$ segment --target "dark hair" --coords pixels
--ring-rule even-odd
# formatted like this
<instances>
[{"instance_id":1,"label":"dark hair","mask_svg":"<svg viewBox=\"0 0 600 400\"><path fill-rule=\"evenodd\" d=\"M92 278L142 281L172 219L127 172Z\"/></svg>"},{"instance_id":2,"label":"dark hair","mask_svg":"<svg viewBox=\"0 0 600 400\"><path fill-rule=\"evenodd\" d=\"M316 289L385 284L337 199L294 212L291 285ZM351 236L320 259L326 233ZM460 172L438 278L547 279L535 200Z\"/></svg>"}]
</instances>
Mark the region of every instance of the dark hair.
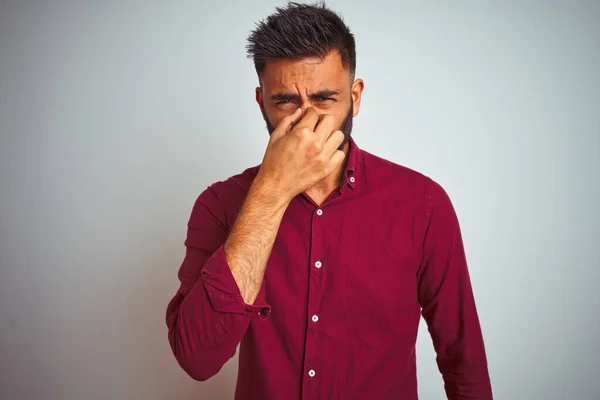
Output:
<instances>
[{"instance_id":1,"label":"dark hair","mask_svg":"<svg viewBox=\"0 0 600 400\"><path fill-rule=\"evenodd\" d=\"M275 12L259 23L248 37L247 52L248 57L253 59L256 71L260 79L267 61L287 58L296 59L307 57L325 57L330 51L335 50L339 51L342 61L342 65L350 71L350 76L354 76L356 65L355 41L353 35L340 16L327 7L324 2L311 5L289 2L285 8L277 7Z\"/></svg>"}]
</instances>

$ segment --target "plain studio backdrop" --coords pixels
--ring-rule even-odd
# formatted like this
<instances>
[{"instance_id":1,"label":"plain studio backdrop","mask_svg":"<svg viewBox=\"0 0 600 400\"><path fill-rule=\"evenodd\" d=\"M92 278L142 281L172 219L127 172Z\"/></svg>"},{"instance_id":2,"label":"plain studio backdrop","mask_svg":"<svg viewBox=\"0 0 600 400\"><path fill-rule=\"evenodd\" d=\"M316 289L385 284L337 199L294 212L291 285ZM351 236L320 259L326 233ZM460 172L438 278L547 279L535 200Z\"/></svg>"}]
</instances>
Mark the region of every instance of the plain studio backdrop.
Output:
<instances>
[{"instance_id":1,"label":"plain studio backdrop","mask_svg":"<svg viewBox=\"0 0 600 400\"><path fill-rule=\"evenodd\" d=\"M0 1L0 261L0 398L8 400L117 399L233 399L238 356L207 382L193 382L177 364L166 341L165 308L179 285L176 274L183 259L187 220L195 199L207 186L260 163L269 137L253 94L257 81L252 62L245 55L246 36L257 22L285 3L269 1L143 1ZM357 38L357 76L366 80L360 113L355 119L353 137L364 150L425 173L447 188L460 220L497 400L596 400L600 398L600 242L600 161L600 2L560 1L447 2L442 5L396 1L329 1L328 6L341 13ZM430 337L422 322L417 345L420 399L445 399Z\"/></svg>"}]
</instances>

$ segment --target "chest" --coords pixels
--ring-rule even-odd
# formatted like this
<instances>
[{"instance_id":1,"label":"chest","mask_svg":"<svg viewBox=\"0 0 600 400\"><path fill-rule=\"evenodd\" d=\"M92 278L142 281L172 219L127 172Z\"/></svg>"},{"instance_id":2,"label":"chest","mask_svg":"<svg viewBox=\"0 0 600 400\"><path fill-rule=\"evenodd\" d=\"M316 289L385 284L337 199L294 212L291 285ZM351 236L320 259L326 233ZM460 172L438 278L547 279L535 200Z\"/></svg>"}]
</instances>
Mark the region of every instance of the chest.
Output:
<instances>
[{"instance_id":1,"label":"chest","mask_svg":"<svg viewBox=\"0 0 600 400\"><path fill-rule=\"evenodd\" d=\"M408 209L380 203L376 206L367 203L357 207L351 204L338 204L339 207L324 207L311 210L292 210L284 216L265 274L267 300L275 310L279 306L299 316L299 321L314 313L339 316L340 320L351 321L353 316L360 316L360 323L385 324L396 315L409 310L413 312L417 303L417 287L416 274L420 258L419 215Z\"/></svg>"}]
</instances>

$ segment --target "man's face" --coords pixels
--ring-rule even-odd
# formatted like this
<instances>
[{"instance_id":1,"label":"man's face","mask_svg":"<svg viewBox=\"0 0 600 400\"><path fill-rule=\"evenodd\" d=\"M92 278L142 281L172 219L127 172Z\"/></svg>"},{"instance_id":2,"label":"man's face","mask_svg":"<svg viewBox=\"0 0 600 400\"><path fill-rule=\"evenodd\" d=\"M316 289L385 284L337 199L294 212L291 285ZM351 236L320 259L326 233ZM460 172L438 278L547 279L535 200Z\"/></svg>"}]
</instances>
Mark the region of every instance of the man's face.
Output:
<instances>
[{"instance_id":1,"label":"man's face","mask_svg":"<svg viewBox=\"0 0 600 400\"><path fill-rule=\"evenodd\" d=\"M323 59L309 57L298 60L279 60L268 62L261 78L262 88L257 88L256 99L259 104L270 135L282 119L287 115L291 114L299 107L304 111L308 107L312 107L320 114L330 114L335 116L338 128L344 132L345 138L339 149L343 149L344 145L348 142L352 129L352 120L355 114L349 71L343 68L341 58L338 51L331 52Z\"/></svg>"}]
</instances>

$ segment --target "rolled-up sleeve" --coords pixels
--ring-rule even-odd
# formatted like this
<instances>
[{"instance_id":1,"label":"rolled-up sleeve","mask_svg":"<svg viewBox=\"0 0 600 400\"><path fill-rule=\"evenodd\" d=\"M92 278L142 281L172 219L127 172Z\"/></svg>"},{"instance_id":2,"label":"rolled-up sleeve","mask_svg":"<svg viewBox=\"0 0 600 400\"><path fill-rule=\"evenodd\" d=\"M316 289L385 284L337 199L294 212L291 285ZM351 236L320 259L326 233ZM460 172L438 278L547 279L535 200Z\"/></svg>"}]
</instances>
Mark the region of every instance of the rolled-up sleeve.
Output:
<instances>
[{"instance_id":1,"label":"rolled-up sleeve","mask_svg":"<svg viewBox=\"0 0 600 400\"><path fill-rule=\"evenodd\" d=\"M265 301L264 283L253 305L245 303L225 257L224 247L229 231L227 227L226 209L217 184L213 184L200 194L194 206L189 220L186 241L186 254L179 270L178 277L181 283L179 288L167 307L166 318L169 342L174 355L181 367L195 380L205 380L216 374L234 354L253 317L263 319L269 318L270 306Z\"/></svg>"},{"instance_id":2,"label":"rolled-up sleeve","mask_svg":"<svg viewBox=\"0 0 600 400\"><path fill-rule=\"evenodd\" d=\"M264 300L264 296L260 298L252 305L245 303L235 280L227 263L224 251L224 246L220 246L212 256L205 264L201 273L201 277L213 310L224 313L237 313L242 314L251 313L255 313L261 318L267 318L270 312L270 306ZM264 293L264 281L261 289Z\"/></svg>"},{"instance_id":3,"label":"rolled-up sleeve","mask_svg":"<svg viewBox=\"0 0 600 400\"><path fill-rule=\"evenodd\" d=\"M483 337L472 288L458 219L450 199L444 189L434 181L430 181L427 192L422 261L418 271L418 293L423 315L433 342L437 357L437 363L445 383L445 390L449 400L492 400L492 392Z\"/></svg>"}]
</instances>

